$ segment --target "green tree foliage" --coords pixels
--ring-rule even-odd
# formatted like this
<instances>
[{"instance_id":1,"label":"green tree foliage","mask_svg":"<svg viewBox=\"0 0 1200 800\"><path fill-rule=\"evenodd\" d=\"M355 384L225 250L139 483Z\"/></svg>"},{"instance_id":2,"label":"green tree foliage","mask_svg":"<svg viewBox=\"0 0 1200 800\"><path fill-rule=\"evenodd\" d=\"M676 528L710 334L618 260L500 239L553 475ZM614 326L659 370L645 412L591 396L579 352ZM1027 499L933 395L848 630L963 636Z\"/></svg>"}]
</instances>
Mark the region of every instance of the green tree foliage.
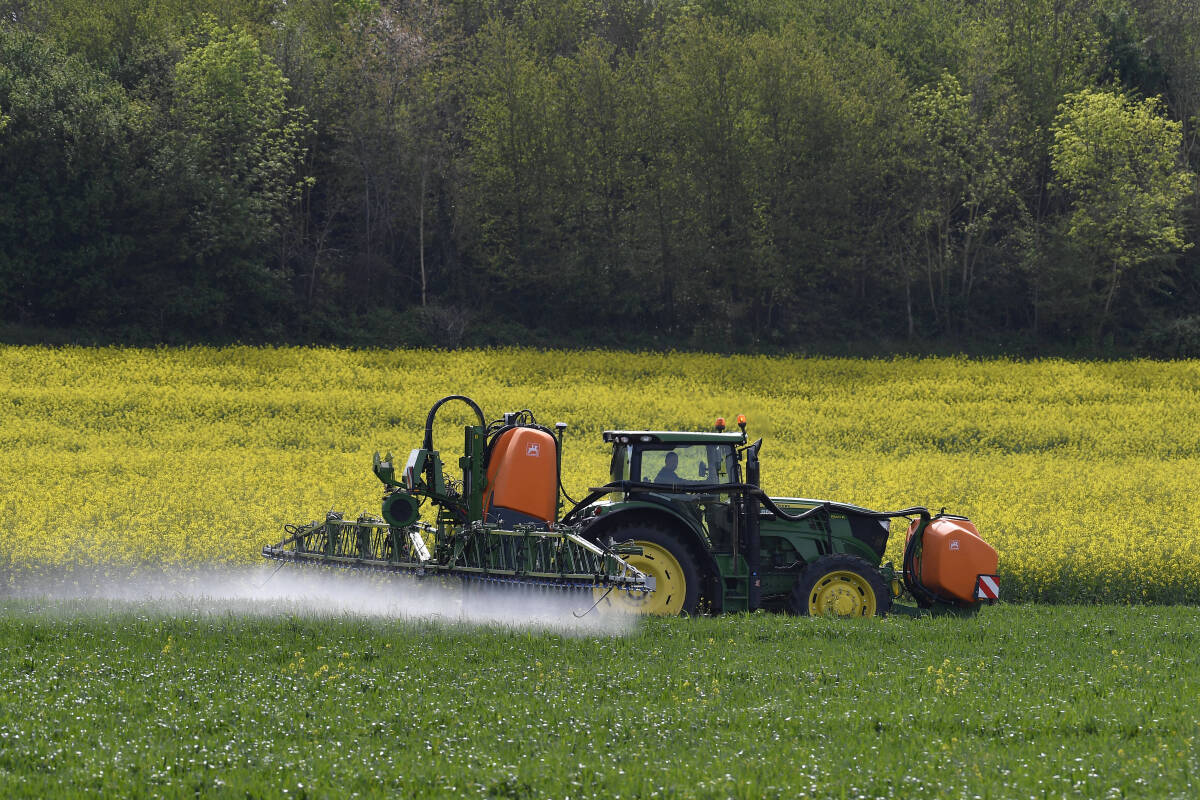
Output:
<instances>
[{"instance_id":1,"label":"green tree foliage","mask_svg":"<svg viewBox=\"0 0 1200 800\"><path fill-rule=\"evenodd\" d=\"M662 51L662 64L655 87L662 113L669 170L664 176L671 200L670 219L676 230L674 276L678 304L695 310L698 324L728 338L742 313L744 261L749 255L754 214L750 146L750 93L745 77L745 53L735 29L720 20L684 20L667 38ZM740 262L738 268L730 269L727 265Z\"/></svg>"},{"instance_id":2,"label":"green tree foliage","mask_svg":"<svg viewBox=\"0 0 1200 800\"><path fill-rule=\"evenodd\" d=\"M936 85L919 88L913 97L919 153L917 175L923 191L913 221L923 237L924 277L934 324L950 329L969 324L973 294L979 279L980 264L1001 227L1012 224L1013 182L1017 173L1016 155L1011 151L1011 131L1006 128L996 131L988 109L978 98L969 96L955 77L945 72Z\"/></svg>"},{"instance_id":3,"label":"green tree foliage","mask_svg":"<svg viewBox=\"0 0 1200 800\"><path fill-rule=\"evenodd\" d=\"M288 82L272 59L262 52L255 38L246 29L214 26L203 31L201 40L176 66L172 102L168 112L173 150L166 169L182 189L188 216L184 257L189 274L178 285L185 293L173 309L203 325L205 319L226 325L226 316L243 307L274 309L284 294L282 266L270 259L269 248L279 237L286 210L304 183L296 174L303 154L301 140L305 125L303 110L287 105Z\"/></svg>"},{"instance_id":4,"label":"green tree foliage","mask_svg":"<svg viewBox=\"0 0 1200 800\"><path fill-rule=\"evenodd\" d=\"M1160 67L1165 78L1162 90L1170 117L1182 124L1184 153L1191 171L1200 173L1200 24L1200 0L1135 0L1132 4L1136 12L1135 34L1149 51L1148 58ZM1200 344L1200 315L1196 299L1200 294L1200 248L1192 247L1179 260L1179 267L1171 290L1162 294L1148 314L1161 324L1151 323L1150 338L1177 343L1167 347L1169 352L1178 353L1185 338ZM1184 218L1193 243L1200 228L1200 194L1194 193L1186 203ZM1179 337L1177 331L1192 331L1188 337Z\"/></svg>"},{"instance_id":5,"label":"green tree foliage","mask_svg":"<svg viewBox=\"0 0 1200 800\"><path fill-rule=\"evenodd\" d=\"M654 218L641 212L655 203L650 176L651 146L645 113L649 99L646 60L621 52L616 46L597 37L584 42L575 57L555 59L553 70L558 94L565 99L561 120L564 165L561 173L563 221L558 231L566 246L561 248L559 281L569 281L582 290L579 298L606 294L612 287L642 285L644 292L617 292L607 311L614 321L650 311L662 297L664 273L656 242ZM575 300L566 311L574 316L586 312L586 305Z\"/></svg>"},{"instance_id":6,"label":"green tree foliage","mask_svg":"<svg viewBox=\"0 0 1200 800\"><path fill-rule=\"evenodd\" d=\"M1133 6L1137 13L1137 25L1130 33L1146 51L1143 55L1144 60L1153 62L1170 80L1165 80L1162 88L1173 118L1183 125L1185 153L1194 167L1200 157L1200 23L1200 0L1135 0ZM1149 87L1140 86L1143 91Z\"/></svg>"},{"instance_id":7,"label":"green tree foliage","mask_svg":"<svg viewBox=\"0 0 1200 800\"><path fill-rule=\"evenodd\" d=\"M563 221L558 179L563 167L562 127L553 76L513 26L497 21L487 25L476 40L479 48L467 96L468 123L465 131L469 144L471 174L477 189L472 195L474 217L479 231L479 262L491 290L516 295L555 283L559 266L552 244Z\"/></svg>"},{"instance_id":8,"label":"green tree foliage","mask_svg":"<svg viewBox=\"0 0 1200 800\"><path fill-rule=\"evenodd\" d=\"M0 302L11 320L105 332L119 338L294 338L376 343L552 342L783 348L911 339L946 347L1018 340L1034 348L1111 334L1114 345L1200 353L1195 310L1200 304L1200 205L1190 175L1200 168L1197 0L666 0L432 0L421 2L290 0L0 0L0 119ZM1121 97L1109 120L1083 98ZM1070 138L1089 144L1084 157L1071 155ZM1151 113L1140 98L1160 95L1166 100Z\"/></svg>"},{"instance_id":9,"label":"green tree foliage","mask_svg":"<svg viewBox=\"0 0 1200 800\"><path fill-rule=\"evenodd\" d=\"M121 230L118 211L123 203L120 173L128 166L129 150L124 134L134 112L122 90L102 73L26 32L0 26L0 110L5 124L0 128L0 309L11 319L44 326L107 324L109 309L119 302L113 295L114 273L134 246Z\"/></svg>"},{"instance_id":10,"label":"green tree foliage","mask_svg":"<svg viewBox=\"0 0 1200 800\"><path fill-rule=\"evenodd\" d=\"M437 128L439 74L433 71L437 55L428 36L427 19L407 17L387 9L361 7L349 14L338 30L339 53L330 61L322 90L330 96L319 101L332 139L325 143L330 169L327 186L319 190L330 215L326 224L353 232L354 246L341 254L341 265L358 309L383 301L400 306L414 298L425 304L428 278L422 279L427 233L437 229L430 197L448 168Z\"/></svg>"},{"instance_id":11,"label":"green tree foliage","mask_svg":"<svg viewBox=\"0 0 1200 800\"><path fill-rule=\"evenodd\" d=\"M1117 90L1086 90L1066 96L1054 125L1051 153L1056 182L1069 199L1070 209L1064 221L1064 235L1081 259L1086 287L1095 299L1093 315L1097 339L1107 324L1123 277L1133 270L1155 261L1161 274L1167 255L1188 245L1179 218L1180 205L1191 191L1193 176L1179 163L1182 135L1180 123L1164 117L1161 102L1153 98L1138 101Z\"/></svg>"}]
</instances>

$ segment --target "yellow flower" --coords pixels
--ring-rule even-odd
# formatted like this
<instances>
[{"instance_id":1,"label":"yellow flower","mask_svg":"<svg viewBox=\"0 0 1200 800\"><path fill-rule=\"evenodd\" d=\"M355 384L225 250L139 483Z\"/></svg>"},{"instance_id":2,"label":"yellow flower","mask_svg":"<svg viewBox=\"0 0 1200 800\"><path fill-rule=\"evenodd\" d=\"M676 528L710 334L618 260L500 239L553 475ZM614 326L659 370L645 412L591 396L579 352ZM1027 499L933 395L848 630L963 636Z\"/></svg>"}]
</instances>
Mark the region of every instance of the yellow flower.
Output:
<instances>
[{"instance_id":1,"label":"yellow flower","mask_svg":"<svg viewBox=\"0 0 1200 800\"><path fill-rule=\"evenodd\" d=\"M418 447L428 407L444 394L474 396L491 419L509 410L532 408L541 422L568 422L563 475L566 491L577 497L606 476L609 455L598 434L607 428L710 429L716 417L747 413L751 437L763 436L763 487L775 495L820 497L888 510L917 504L967 515L1000 553L1001 592L1006 600L1161 602L1200 596L1200 540L1191 529L1200 507L1191 477L1200 472L1200 361L1026 362L956 358L869 360L510 349L486 351L355 351L301 348L50 348L0 346L0 519L0 562L11 566L182 562L255 563L262 546L282 538L282 525L314 519L330 508L378 513L379 485L370 472L371 452ZM467 412L446 405L434 431L451 475ZM895 525L885 560L902 561L903 526Z\"/></svg>"}]
</instances>

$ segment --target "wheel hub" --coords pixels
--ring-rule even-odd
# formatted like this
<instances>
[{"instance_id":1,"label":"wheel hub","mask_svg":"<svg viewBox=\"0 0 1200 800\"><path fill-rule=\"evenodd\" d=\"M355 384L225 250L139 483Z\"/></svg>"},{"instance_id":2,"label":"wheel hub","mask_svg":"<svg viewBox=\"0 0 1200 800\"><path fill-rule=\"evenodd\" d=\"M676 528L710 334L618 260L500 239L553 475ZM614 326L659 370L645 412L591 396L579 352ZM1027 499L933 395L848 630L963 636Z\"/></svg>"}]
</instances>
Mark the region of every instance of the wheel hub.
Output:
<instances>
[{"instance_id":1,"label":"wheel hub","mask_svg":"<svg viewBox=\"0 0 1200 800\"><path fill-rule=\"evenodd\" d=\"M618 589L608 592L601 605L605 608L630 613L648 615L678 615L682 609L687 589L684 573L678 561L668 550L657 544L636 539L631 543L642 549L642 554L622 556L626 562L655 580L655 589L649 592Z\"/></svg>"},{"instance_id":2,"label":"wheel hub","mask_svg":"<svg viewBox=\"0 0 1200 800\"><path fill-rule=\"evenodd\" d=\"M866 579L854 572L848 571L836 571L823 576L815 585L809 597L809 613L814 616L829 615L844 617L873 616L877 610L874 592Z\"/></svg>"}]
</instances>

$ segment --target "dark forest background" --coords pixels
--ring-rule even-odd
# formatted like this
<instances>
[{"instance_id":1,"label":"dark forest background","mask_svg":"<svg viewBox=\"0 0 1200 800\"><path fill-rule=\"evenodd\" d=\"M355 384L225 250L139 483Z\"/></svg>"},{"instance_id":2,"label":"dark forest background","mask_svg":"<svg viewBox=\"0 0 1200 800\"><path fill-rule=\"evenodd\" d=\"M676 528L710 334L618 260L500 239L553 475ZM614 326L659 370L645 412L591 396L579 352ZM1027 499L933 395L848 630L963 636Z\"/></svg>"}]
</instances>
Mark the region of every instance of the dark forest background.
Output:
<instances>
[{"instance_id":1,"label":"dark forest background","mask_svg":"<svg viewBox=\"0 0 1200 800\"><path fill-rule=\"evenodd\" d=\"M756 350L939 350L1200 355L1200 214L1195 173L1200 166L1200 0L441 0L381 3L377 0L0 0L0 332L7 341L314 342L367 345L596 345Z\"/></svg>"}]
</instances>

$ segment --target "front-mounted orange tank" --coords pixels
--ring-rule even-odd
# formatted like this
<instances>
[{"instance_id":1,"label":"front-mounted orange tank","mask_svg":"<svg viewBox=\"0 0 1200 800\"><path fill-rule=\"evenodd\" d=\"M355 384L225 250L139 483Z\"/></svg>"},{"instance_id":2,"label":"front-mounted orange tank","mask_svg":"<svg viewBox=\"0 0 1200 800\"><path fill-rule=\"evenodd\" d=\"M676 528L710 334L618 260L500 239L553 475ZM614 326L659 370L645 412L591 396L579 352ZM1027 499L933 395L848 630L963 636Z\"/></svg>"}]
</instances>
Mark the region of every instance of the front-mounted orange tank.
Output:
<instances>
[{"instance_id":1,"label":"front-mounted orange tank","mask_svg":"<svg viewBox=\"0 0 1200 800\"><path fill-rule=\"evenodd\" d=\"M499 435L492 446L486 474L487 483L483 499L484 520L506 524L529 522L551 523L556 520L558 485L558 465L557 444L553 436L544 430L528 427L515 427Z\"/></svg>"},{"instance_id":2,"label":"front-mounted orange tank","mask_svg":"<svg viewBox=\"0 0 1200 800\"><path fill-rule=\"evenodd\" d=\"M991 597L988 590L994 586L998 565L998 553L980 537L974 525L968 519L951 517L936 517L926 525L922 538L920 553L913 563L914 576L922 586L940 597L952 599L967 604ZM908 532L909 541L919 526L919 521L914 521ZM980 577L993 580L981 582Z\"/></svg>"}]
</instances>

